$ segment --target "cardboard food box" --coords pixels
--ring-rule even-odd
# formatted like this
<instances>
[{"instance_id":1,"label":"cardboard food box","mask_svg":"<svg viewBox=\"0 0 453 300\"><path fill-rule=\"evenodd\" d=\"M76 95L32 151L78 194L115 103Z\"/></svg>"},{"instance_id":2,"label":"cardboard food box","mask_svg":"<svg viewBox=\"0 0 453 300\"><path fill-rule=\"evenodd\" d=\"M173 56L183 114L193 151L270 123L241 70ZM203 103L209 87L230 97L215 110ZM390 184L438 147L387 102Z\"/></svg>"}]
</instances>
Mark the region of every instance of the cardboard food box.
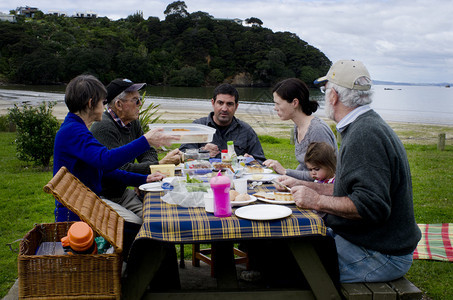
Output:
<instances>
[{"instance_id":1,"label":"cardboard food box","mask_svg":"<svg viewBox=\"0 0 453 300\"><path fill-rule=\"evenodd\" d=\"M122 252L124 219L99 198L63 166L45 187L44 191L51 194L59 201L76 214L85 222L89 224L97 236L101 236L114 247L113 253L109 254L47 255L36 255L36 251L42 242L58 242L67 232L72 222L62 222L47 224L39 224L26 234L20 245L20 250L18 258L19 299L121 299L121 284Z\"/></svg>"},{"instance_id":2,"label":"cardboard food box","mask_svg":"<svg viewBox=\"0 0 453 300\"><path fill-rule=\"evenodd\" d=\"M158 165L150 165L151 174L152 173L159 172L167 176L168 177L174 177L175 175L175 165L173 164L160 164Z\"/></svg>"}]
</instances>

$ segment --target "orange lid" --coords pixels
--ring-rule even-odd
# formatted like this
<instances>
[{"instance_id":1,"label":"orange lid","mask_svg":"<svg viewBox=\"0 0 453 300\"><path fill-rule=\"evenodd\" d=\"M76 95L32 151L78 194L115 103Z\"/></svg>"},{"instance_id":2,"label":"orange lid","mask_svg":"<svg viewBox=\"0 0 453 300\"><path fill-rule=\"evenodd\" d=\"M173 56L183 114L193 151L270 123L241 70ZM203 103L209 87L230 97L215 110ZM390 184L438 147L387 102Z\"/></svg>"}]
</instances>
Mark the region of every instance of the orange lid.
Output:
<instances>
[{"instance_id":1,"label":"orange lid","mask_svg":"<svg viewBox=\"0 0 453 300\"><path fill-rule=\"evenodd\" d=\"M93 231L87 223L83 222L74 222L69 229L67 235L69 239L69 243L71 248L76 251L84 251L90 248L94 241L94 236Z\"/></svg>"}]
</instances>

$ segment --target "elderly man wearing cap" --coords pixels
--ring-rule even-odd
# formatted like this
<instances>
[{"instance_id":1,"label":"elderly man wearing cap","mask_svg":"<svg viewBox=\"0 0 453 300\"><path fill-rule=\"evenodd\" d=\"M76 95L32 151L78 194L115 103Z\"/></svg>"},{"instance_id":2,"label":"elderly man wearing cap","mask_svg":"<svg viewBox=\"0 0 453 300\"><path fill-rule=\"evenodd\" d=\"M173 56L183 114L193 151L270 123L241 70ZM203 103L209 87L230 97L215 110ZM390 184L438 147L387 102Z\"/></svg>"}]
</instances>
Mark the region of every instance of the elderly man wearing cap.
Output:
<instances>
[{"instance_id":1,"label":"elderly man wearing cap","mask_svg":"<svg viewBox=\"0 0 453 300\"><path fill-rule=\"evenodd\" d=\"M328 227L328 231L335 239L338 255L341 282L377 282L393 280L402 276L408 271L412 263L412 255L422 234L415 221L413 206L411 176L407 157L403 145L395 133L369 105L372 101L371 80L370 75L363 63L351 60L340 60L332 66L325 77L320 78L314 83L322 85L321 90L325 92L326 114L337 123L337 129L341 134L342 140L337 167L335 184L331 185L300 181L284 176L279 181L291 187L297 205L303 208L326 212L325 222Z\"/></svg>"},{"instance_id":2,"label":"elderly man wearing cap","mask_svg":"<svg viewBox=\"0 0 453 300\"><path fill-rule=\"evenodd\" d=\"M143 135L143 131L140 123L138 119L142 99L139 92L147 83L134 83L127 79L114 79L107 87L107 108L102 117L102 121L94 123L90 129L94 136L98 141L109 149L117 148L127 144ZM140 217L142 217L142 202L139 197L137 192L131 190L122 182L117 182L110 180L102 179L102 196L115 202L132 211ZM179 148L170 152L159 162L157 153L155 148L151 147L150 149L138 156L133 160L122 166L121 169L131 172L142 174L150 174L150 170L149 166L153 164L173 163L178 164L180 161Z\"/></svg>"}]
</instances>

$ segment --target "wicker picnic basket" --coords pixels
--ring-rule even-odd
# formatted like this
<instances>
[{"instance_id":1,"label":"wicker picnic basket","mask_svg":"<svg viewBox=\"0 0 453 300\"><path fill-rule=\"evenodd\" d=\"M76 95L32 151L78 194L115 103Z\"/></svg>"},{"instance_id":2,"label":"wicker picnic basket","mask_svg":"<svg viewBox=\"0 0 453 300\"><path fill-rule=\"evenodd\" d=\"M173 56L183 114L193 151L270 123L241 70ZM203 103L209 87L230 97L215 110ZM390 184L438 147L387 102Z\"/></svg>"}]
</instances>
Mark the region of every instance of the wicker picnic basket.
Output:
<instances>
[{"instance_id":1,"label":"wicker picnic basket","mask_svg":"<svg viewBox=\"0 0 453 300\"><path fill-rule=\"evenodd\" d=\"M62 222L47 224L39 224L26 234L20 245L20 252L18 258L19 299L121 299L121 285L120 281L122 264L122 253L124 219L120 216L66 169L62 167L49 183L44 187L44 191L51 194L68 208L79 216L81 220L89 224L95 232L95 236L101 236L113 246L114 250L112 254L53 255L35 255L37 249L42 242L50 242L59 241L67 232L72 222Z\"/></svg>"}]
</instances>

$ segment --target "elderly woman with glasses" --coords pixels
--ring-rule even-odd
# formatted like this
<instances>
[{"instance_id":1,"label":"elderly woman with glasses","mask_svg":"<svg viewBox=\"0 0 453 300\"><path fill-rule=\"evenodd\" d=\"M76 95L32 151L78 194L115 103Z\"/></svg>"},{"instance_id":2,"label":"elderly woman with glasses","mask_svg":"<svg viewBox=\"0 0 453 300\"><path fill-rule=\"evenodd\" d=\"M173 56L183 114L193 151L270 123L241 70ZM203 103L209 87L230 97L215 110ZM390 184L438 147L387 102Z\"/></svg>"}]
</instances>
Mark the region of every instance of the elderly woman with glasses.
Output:
<instances>
[{"instance_id":1,"label":"elderly woman with glasses","mask_svg":"<svg viewBox=\"0 0 453 300\"><path fill-rule=\"evenodd\" d=\"M302 81L296 78L290 78L277 83L273 90L274 109L277 113L281 120L290 120L294 122L294 131L295 155L300 165L295 169L288 169L282 166L277 160L269 159L264 162L264 165L273 169L276 173L293 177L301 180L314 181L304 161L308 146L313 142L325 142L330 145L335 149L336 154L338 154L338 146L334 134L328 125L321 119L312 115L317 111L319 104L315 101L309 101L309 90L306 84Z\"/></svg>"},{"instance_id":2,"label":"elderly woman with glasses","mask_svg":"<svg viewBox=\"0 0 453 300\"><path fill-rule=\"evenodd\" d=\"M69 111L55 138L54 151L54 176L63 165L83 183L99 196L101 191L101 179L120 180L130 186L138 186L145 183L163 179L163 174L145 175L119 170L120 167L145 151L149 150L151 146L159 147L163 145L168 146L177 138L163 133L163 129L152 129L139 138L121 147L110 150L97 141L89 130L92 123L101 120L107 95L106 88L98 79L90 75L80 75L70 81L65 91L65 102ZM66 221L75 221L80 220L78 216L70 211L56 200L55 217L57 222ZM110 205L121 214L121 207Z\"/></svg>"}]
</instances>

